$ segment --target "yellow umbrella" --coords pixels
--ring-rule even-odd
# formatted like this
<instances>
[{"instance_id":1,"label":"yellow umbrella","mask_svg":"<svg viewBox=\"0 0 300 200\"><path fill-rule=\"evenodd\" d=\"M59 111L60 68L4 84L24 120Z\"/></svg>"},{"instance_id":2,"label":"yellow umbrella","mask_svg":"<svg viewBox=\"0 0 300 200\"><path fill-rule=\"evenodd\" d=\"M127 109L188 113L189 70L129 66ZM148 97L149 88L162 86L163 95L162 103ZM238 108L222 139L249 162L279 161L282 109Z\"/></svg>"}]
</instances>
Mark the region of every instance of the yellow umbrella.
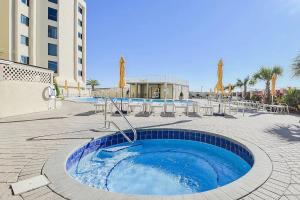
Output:
<instances>
[{"instance_id":1,"label":"yellow umbrella","mask_svg":"<svg viewBox=\"0 0 300 200\"><path fill-rule=\"evenodd\" d=\"M78 91L80 91L80 82L78 82L77 87Z\"/></svg>"},{"instance_id":2,"label":"yellow umbrella","mask_svg":"<svg viewBox=\"0 0 300 200\"><path fill-rule=\"evenodd\" d=\"M221 59L218 64L218 81L215 87L215 93L218 94L216 93L221 92L223 96L224 94L224 87L222 82L223 78L223 60Z\"/></svg>"},{"instance_id":3,"label":"yellow umbrella","mask_svg":"<svg viewBox=\"0 0 300 200\"><path fill-rule=\"evenodd\" d=\"M119 68L120 72L119 87L120 88L122 88L122 91L125 86L125 59L122 57L121 56L120 63L120 70Z\"/></svg>"},{"instance_id":4,"label":"yellow umbrella","mask_svg":"<svg viewBox=\"0 0 300 200\"><path fill-rule=\"evenodd\" d=\"M119 68L120 72L119 87L119 88L123 89L120 91L122 92L121 97L122 97L121 100L121 112L126 113L126 111L123 111L122 108L123 91L123 90L125 86L125 58L124 60L123 56L121 56L120 61L120 67L119 65L120 69Z\"/></svg>"},{"instance_id":5,"label":"yellow umbrella","mask_svg":"<svg viewBox=\"0 0 300 200\"><path fill-rule=\"evenodd\" d=\"M68 88L68 83L66 79L65 81L64 88L67 92Z\"/></svg>"},{"instance_id":6,"label":"yellow umbrella","mask_svg":"<svg viewBox=\"0 0 300 200\"><path fill-rule=\"evenodd\" d=\"M272 86L271 93L272 97L276 96L276 87L277 75L275 74L273 74L272 79Z\"/></svg>"}]
</instances>

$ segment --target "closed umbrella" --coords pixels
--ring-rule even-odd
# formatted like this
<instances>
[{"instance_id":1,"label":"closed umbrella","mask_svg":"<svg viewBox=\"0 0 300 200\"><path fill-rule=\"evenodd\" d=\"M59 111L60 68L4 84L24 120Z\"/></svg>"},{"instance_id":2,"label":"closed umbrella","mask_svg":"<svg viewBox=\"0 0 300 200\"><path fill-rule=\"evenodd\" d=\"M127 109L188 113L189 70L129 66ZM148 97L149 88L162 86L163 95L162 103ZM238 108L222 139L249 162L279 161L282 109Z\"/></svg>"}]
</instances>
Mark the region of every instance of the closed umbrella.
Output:
<instances>
[{"instance_id":1,"label":"closed umbrella","mask_svg":"<svg viewBox=\"0 0 300 200\"><path fill-rule=\"evenodd\" d=\"M273 74L272 79L272 86L271 91L272 101L272 105L274 102L274 96L276 96L276 87L277 75L275 74Z\"/></svg>"},{"instance_id":2,"label":"closed umbrella","mask_svg":"<svg viewBox=\"0 0 300 200\"><path fill-rule=\"evenodd\" d=\"M67 94L68 97L68 83L66 79L65 81L64 88Z\"/></svg>"},{"instance_id":3,"label":"closed umbrella","mask_svg":"<svg viewBox=\"0 0 300 200\"><path fill-rule=\"evenodd\" d=\"M223 60L221 59L218 64L218 69L217 73L218 79L217 83L215 87L215 92L217 95L220 91L222 94L223 96L224 94L223 78Z\"/></svg>"},{"instance_id":4,"label":"closed umbrella","mask_svg":"<svg viewBox=\"0 0 300 200\"><path fill-rule=\"evenodd\" d=\"M219 95L219 110L217 114L215 115L222 115L223 117L224 113L219 112L221 111L221 95L224 95L223 77L223 61L221 58L218 64L218 69L217 73L218 79L217 83L215 87L215 93Z\"/></svg>"},{"instance_id":5,"label":"closed umbrella","mask_svg":"<svg viewBox=\"0 0 300 200\"><path fill-rule=\"evenodd\" d=\"M125 86L126 82L125 84L125 60L123 56L120 58L119 69L119 88L121 88L121 110L124 114L125 113L122 109L122 104L123 94L123 90Z\"/></svg>"},{"instance_id":6,"label":"closed umbrella","mask_svg":"<svg viewBox=\"0 0 300 200\"><path fill-rule=\"evenodd\" d=\"M79 97L80 95L80 82L78 82L77 87L78 93L79 91Z\"/></svg>"}]
</instances>

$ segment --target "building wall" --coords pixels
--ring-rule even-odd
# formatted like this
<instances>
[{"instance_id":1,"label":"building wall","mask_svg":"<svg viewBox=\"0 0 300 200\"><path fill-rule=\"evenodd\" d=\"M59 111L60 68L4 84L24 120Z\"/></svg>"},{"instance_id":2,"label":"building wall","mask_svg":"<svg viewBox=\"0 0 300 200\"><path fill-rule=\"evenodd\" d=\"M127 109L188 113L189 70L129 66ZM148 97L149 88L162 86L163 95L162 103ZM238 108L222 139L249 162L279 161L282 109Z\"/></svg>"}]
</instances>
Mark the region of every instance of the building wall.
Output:
<instances>
[{"instance_id":1,"label":"building wall","mask_svg":"<svg viewBox=\"0 0 300 200\"><path fill-rule=\"evenodd\" d=\"M165 91L164 89L165 85L163 84L159 84L149 83L148 86L148 97L147 96L147 84L145 83L141 83L137 85L134 83L130 83L130 97L135 98L148 98L152 98L154 90L155 91L160 91L160 98L163 99L165 98L165 94L167 99L175 99L175 100L179 99L180 93L182 92L183 94L183 98L188 100L189 96L189 87L184 85L172 84L167 84L167 90Z\"/></svg>"},{"instance_id":2,"label":"building wall","mask_svg":"<svg viewBox=\"0 0 300 200\"><path fill-rule=\"evenodd\" d=\"M11 0L1 0L0 7L0 22L1 26L0 37L0 57L7 60L9 59L9 49L10 49L9 44L10 36L9 38L10 33L9 22L9 17L8 19L10 9L9 6L10 3L8 2Z\"/></svg>"},{"instance_id":3,"label":"building wall","mask_svg":"<svg viewBox=\"0 0 300 200\"><path fill-rule=\"evenodd\" d=\"M48 100L43 98L43 91L48 88L49 84L33 83L28 82L28 83L21 82L17 81L0 81L0 92L1 96L0 101L0 118L5 117L24 114L36 112L47 111L49 104Z\"/></svg>"},{"instance_id":4,"label":"building wall","mask_svg":"<svg viewBox=\"0 0 300 200\"><path fill-rule=\"evenodd\" d=\"M1 24L0 39L0 59L10 60L16 62L20 62L21 55L29 56L30 60L30 64L45 68L48 68L48 61L54 61L58 62L58 72L55 76L61 89L64 87L65 80L67 80L71 95L72 91L77 88L78 81L83 90L86 86L86 4L84 0L60 0L57 4L44 0L30 0L30 6L25 5L21 0L0 0L0 20ZM53 39L48 37L48 24L58 28L58 39ZM48 7L57 9L58 13L58 21L48 20ZM53 56L48 55L48 43L54 44L58 45L58 56ZM21 35L29 37L29 47L20 43ZM29 27L21 23L21 13L29 18ZM78 51L78 45L82 46L83 52ZM83 13L79 13L78 6L82 7ZM77 36L80 31L83 35L82 39ZM82 58L82 64L78 64L78 58ZM78 22L79 18L83 23L82 28ZM82 71L82 77L79 75L78 70Z\"/></svg>"},{"instance_id":5,"label":"building wall","mask_svg":"<svg viewBox=\"0 0 300 200\"><path fill-rule=\"evenodd\" d=\"M49 98L49 94L48 87L52 82L52 78L53 74L52 71L29 66L12 63L5 63L0 60L0 92L1 96L0 101L0 118L5 117L36 112L47 111L47 110L57 108L54 104L55 102Z\"/></svg>"}]
</instances>

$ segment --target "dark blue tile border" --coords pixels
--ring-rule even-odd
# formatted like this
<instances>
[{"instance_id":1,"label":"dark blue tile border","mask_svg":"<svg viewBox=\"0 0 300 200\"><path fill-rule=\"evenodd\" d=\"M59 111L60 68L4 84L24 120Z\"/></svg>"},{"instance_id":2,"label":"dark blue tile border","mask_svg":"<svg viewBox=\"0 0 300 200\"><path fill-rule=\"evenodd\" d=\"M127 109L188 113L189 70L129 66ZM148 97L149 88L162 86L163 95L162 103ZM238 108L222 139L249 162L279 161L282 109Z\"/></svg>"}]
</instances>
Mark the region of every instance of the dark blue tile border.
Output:
<instances>
[{"instance_id":1,"label":"dark blue tile border","mask_svg":"<svg viewBox=\"0 0 300 200\"><path fill-rule=\"evenodd\" d=\"M205 132L189 130L173 129L142 129L137 131L137 139L139 140L152 139L150 140L159 139L174 139L189 140L201 142L217 146L224 149L228 150L237 155L243 159L252 167L254 163L254 159L252 154L248 150L237 143L235 143L221 136L220 136ZM80 158L90 153L99 149L127 142L123 135L119 132L116 132L115 134L102 137L94 140L78 149L67 159L66 168L68 171L72 165L78 162ZM133 131L125 131L129 138L133 140L134 136Z\"/></svg>"}]
</instances>

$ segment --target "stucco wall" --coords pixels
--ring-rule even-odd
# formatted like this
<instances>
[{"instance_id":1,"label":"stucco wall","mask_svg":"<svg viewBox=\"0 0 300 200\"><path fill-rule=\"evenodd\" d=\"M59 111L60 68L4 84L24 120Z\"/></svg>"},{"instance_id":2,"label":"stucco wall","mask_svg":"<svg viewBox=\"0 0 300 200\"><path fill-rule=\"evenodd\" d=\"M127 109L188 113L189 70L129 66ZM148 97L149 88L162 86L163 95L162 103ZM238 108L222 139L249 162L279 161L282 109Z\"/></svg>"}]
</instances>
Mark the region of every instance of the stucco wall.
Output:
<instances>
[{"instance_id":1,"label":"stucco wall","mask_svg":"<svg viewBox=\"0 0 300 200\"><path fill-rule=\"evenodd\" d=\"M45 84L34 82L7 81L0 81L0 118L17 115L30 113L44 111L48 111L48 100L44 96L49 93L47 89L49 84Z\"/></svg>"},{"instance_id":2,"label":"stucco wall","mask_svg":"<svg viewBox=\"0 0 300 200\"><path fill-rule=\"evenodd\" d=\"M1 0L0 13L0 22L1 26L0 37L0 58L2 58L8 60L9 58L9 21L7 16L9 16L9 1L7 0Z\"/></svg>"}]
</instances>

